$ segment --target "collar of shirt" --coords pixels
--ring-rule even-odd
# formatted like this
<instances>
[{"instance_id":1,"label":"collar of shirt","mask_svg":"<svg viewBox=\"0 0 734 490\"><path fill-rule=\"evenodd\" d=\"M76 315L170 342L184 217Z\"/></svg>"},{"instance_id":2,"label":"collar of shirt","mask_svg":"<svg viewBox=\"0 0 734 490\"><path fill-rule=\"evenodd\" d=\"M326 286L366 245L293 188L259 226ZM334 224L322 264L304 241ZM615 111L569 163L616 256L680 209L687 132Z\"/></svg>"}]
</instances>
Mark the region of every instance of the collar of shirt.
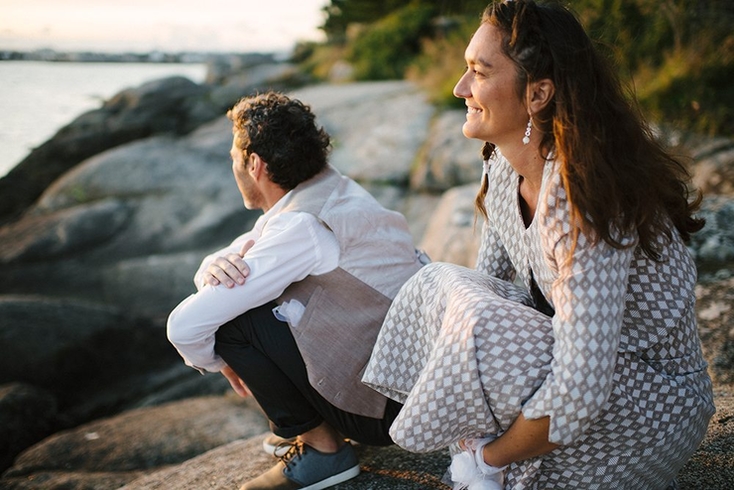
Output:
<instances>
[{"instance_id":1,"label":"collar of shirt","mask_svg":"<svg viewBox=\"0 0 734 490\"><path fill-rule=\"evenodd\" d=\"M253 227L253 229L259 237L262 233L262 231L265 226L270 218L277 214L285 205L289 197L293 191L289 191L274 204L267 212L260 216Z\"/></svg>"}]
</instances>

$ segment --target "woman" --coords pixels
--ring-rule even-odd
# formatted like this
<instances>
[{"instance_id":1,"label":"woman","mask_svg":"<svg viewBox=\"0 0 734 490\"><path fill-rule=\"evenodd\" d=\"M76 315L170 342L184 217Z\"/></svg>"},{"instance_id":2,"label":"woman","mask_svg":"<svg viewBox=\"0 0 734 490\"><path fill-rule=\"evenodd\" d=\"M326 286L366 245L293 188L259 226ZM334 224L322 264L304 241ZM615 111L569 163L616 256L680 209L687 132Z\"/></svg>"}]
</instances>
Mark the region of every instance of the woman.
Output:
<instances>
[{"instance_id":1,"label":"woman","mask_svg":"<svg viewBox=\"0 0 734 490\"><path fill-rule=\"evenodd\" d=\"M476 271L440 262L426 267L403 286L388 314L363 380L374 388L406 404L390 430L396 443L412 451L429 451L460 442L451 469L456 488L500 488L504 476L504 488L664 488L675 485L675 475L701 442L714 409L711 386L695 325L695 266L684 244L704 223L692 215L699 202L689 203L685 169L660 148L574 16L562 7L521 0L490 4L466 50L467 69L453 90L468 106L463 135L484 141L485 174L477 203L486 223Z\"/></svg>"}]
</instances>

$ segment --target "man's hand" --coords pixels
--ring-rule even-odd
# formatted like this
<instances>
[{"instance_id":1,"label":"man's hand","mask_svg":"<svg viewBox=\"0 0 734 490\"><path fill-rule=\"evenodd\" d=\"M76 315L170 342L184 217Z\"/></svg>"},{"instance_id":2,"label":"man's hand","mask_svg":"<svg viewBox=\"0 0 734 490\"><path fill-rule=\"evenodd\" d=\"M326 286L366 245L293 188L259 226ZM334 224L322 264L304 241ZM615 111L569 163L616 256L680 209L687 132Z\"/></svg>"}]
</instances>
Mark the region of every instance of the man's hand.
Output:
<instances>
[{"instance_id":1,"label":"man's hand","mask_svg":"<svg viewBox=\"0 0 734 490\"><path fill-rule=\"evenodd\" d=\"M205 283L212 286L216 286L222 284L229 288L233 288L236 284L241 285L245 283L246 278L249 274L250 270L243 258L248 250L256 243L252 240L248 240L242 247L239 254L230 254L217 258L208 266L203 275L203 279Z\"/></svg>"},{"instance_id":2,"label":"man's hand","mask_svg":"<svg viewBox=\"0 0 734 490\"><path fill-rule=\"evenodd\" d=\"M219 371L228 381L235 392L242 397L246 397L252 395L249 389L240 377L227 365Z\"/></svg>"}]
</instances>

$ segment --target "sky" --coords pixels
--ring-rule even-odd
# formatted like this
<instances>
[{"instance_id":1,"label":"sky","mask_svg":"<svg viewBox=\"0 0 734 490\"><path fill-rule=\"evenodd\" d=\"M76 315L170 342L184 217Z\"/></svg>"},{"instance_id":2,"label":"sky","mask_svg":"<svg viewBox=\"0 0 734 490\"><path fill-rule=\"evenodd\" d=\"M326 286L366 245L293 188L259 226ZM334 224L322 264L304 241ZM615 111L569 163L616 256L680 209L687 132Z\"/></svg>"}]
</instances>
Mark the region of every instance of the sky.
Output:
<instances>
[{"instance_id":1,"label":"sky","mask_svg":"<svg viewBox=\"0 0 734 490\"><path fill-rule=\"evenodd\" d=\"M201 52L218 52L289 51L298 40L322 40L322 33L318 28L325 20L321 9L329 0L0 0L0 50L32 50L46 48L62 51L139 52L161 51L166 52L192 51Z\"/></svg>"}]
</instances>

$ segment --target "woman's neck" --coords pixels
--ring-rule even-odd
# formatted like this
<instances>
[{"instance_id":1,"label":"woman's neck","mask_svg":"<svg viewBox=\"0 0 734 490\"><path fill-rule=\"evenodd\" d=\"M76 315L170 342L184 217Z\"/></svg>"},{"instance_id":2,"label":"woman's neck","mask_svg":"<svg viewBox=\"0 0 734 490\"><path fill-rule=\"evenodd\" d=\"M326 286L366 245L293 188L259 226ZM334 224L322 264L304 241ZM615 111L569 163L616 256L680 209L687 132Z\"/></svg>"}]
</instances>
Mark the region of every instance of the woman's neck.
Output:
<instances>
[{"instance_id":1,"label":"woman's neck","mask_svg":"<svg viewBox=\"0 0 734 490\"><path fill-rule=\"evenodd\" d=\"M545 161L541 156L539 148L529 145L523 145L509 148L499 148L500 151L517 173L526 181L526 185L539 189L542 184L543 172Z\"/></svg>"}]
</instances>

